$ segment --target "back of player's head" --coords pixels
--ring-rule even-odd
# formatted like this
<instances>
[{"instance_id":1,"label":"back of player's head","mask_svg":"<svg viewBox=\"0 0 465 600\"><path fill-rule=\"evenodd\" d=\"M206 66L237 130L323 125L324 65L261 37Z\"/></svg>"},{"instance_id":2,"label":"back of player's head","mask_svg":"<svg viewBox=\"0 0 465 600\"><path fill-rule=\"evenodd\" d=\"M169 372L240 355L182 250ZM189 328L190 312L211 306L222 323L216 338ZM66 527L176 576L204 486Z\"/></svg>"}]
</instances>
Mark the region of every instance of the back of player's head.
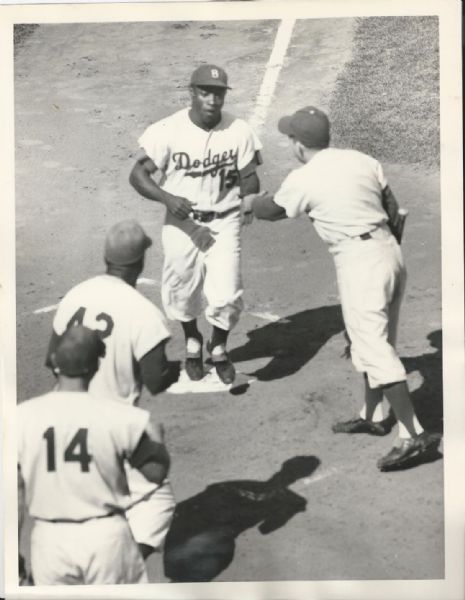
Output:
<instances>
[{"instance_id":1,"label":"back of player's head","mask_svg":"<svg viewBox=\"0 0 465 600\"><path fill-rule=\"evenodd\" d=\"M97 370L99 360L105 353L105 346L98 333L82 325L77 325L69 328L62 336L58 344L53 357L54 364L58 369L60 374L70 377L78 377L92 374Z\"/></svg>"},{"instance_id":2,"label":"back of player's head","mask_svg":"<svg viewBox=\"0 0 465 600\"><path fill-rule=\"evenodd\" d=\"M127 266L135 264L143 259L146 249L152 245L152 240L145 232L141 225L136 220L130 219L119 222L112 226L108 232L105 243L104 256L106 262L113 265L120 266Z\"/></svg>"},{"instance_id":3,"label":"back of player's head","mask_svg":"<svg viewBox=\"0 0 465 600\"><path fill-rule=\"evenodd\" d=\"M312 106L308 106L298 110L292 115L282 117L278 123L278 128L280 132L292 137L296 139L306 147L320 149L326 148L329 144L330 138L330 123L326 114L317 108Z\"/></svg>"}]
</instances>

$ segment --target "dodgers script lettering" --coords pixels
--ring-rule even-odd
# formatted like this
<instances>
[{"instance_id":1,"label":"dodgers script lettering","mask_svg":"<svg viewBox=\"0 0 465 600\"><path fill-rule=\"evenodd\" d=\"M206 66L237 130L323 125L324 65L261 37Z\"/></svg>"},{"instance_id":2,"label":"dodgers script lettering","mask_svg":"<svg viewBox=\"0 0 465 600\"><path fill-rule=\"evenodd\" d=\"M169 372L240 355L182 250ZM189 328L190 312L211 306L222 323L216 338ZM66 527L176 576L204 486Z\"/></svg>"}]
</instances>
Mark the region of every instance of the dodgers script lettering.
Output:
<instances>
[{"instance_id":1,"label":"dodgers script lettering","mask_svg":"<svg viewBox=\"0 0 465 600\"><path fill-rule=\"evenodd\" d=\"M235 167L238 154L237 150L230 149L221 153L212 154L210 149L203 160L197 159L192 159L187 152L177 152L173 154L172 159L175 163L175 170L187 170L186 175L192 177L201 177L207 175L216 176L219 170L228 167Z\"/></svg>"}]
</instances>

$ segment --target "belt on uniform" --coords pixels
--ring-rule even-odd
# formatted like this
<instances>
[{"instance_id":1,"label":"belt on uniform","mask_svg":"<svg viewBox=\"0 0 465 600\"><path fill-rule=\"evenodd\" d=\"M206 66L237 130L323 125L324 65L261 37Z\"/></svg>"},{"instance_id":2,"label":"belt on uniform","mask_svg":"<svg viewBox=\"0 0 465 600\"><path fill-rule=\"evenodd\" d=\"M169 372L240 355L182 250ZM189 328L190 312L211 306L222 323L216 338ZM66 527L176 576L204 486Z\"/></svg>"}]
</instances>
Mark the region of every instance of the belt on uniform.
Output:
<instances>
[{"instance_id":1,"label":"belt on uniform","mask_svg":"<svg viewBox=\"0 0 465 600\"><path fill-rule=\"evenodd\" d=\"M239 206L237 206L222 212L208 211L192 210L190 214L192 219L199 222L206 223L213 221L215 219L221 219L235 211L239 210Z\"/></svg>"},{"instance_id":2,"label":"belt on uniform","mask_svg":"<svg viewBox=\"0 0 465 600\"><path fill-rule=\"evenodd\" d=\"M78 524L90 521L91 520L99 519L116 516L117 515L121 515L125 514L122 512L115 511L102 515L97 515L97 516L80 519L65 519L67 518L59 519L44 519L39 517L35 517L37 520L50 523L62 523L71 524L73 523Z\"/></svg>"}]
</instances>

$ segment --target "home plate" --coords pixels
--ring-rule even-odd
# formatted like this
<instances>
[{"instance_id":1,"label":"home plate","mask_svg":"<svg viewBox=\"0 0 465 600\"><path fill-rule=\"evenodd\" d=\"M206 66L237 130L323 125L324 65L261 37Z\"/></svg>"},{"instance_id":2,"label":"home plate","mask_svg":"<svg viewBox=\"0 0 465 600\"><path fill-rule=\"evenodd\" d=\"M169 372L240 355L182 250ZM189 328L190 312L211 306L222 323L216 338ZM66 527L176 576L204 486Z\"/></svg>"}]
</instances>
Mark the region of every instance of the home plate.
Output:
<instances>
[{"instance_id":1,"label":"home plate","mask_svg":"<svg viewBox=\"0 0 465 600\"><path fill-rule=\"evenodd\" d=\"M167 390L168 393L176 394L197 393L204 393L227 392L239 386L251 383L257 379L242 373L236 373L235 381L231 384L224 384L219 378L215 370L211 368L200 381L192 381L188 376L185 370L182 368L178 381L171 385Z\"/></svg>"}]
</instances>

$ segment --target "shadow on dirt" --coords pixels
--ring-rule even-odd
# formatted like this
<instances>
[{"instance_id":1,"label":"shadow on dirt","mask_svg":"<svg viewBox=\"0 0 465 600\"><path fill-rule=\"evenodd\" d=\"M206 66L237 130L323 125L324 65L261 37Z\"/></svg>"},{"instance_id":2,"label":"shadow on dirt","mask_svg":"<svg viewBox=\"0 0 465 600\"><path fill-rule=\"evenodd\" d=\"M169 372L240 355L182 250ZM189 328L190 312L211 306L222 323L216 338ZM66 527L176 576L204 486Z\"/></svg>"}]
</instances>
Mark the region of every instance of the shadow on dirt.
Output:
<instances>
[{"instance_id":1,"label":"shadow on dirt","mask_svg":"<svg viewBox=\"0 0 465 600\"><path fill-rule=\"evenodd\" d=\"M435 352L427 353L414 357L400 357L408 374L418 370L424 381L419 388L410 393L414 407L419 420L423 427L429 431L442 433L443 429L443 388L442 365L442 330L435 330L428 334L427 338Z\"/></svg>"},{"instance_id":2,"label":"shadow on dirt","mask_svg":"<svg viewBox=\"0 0 465 600\"><path fill-rule=\"evenodd\" d=\"M279 471L266 481L247 480L227 481L210 485L202 492L182 502L177 505L173 521L166 539L164 554L165 575L173 582L192 582L211 581L225 569L233 561L236 537L246 530L257 525L260 532L265 535L283 526L296 514L306 510L307 500L287 487L301 478L310 476L320 465L320 460L314 456L297 456L284 462Z\"/></svg>"},{"instance_id":3,"label":"shadow on dirt","mask_svg":"<svg viewBox=\"0 0 465 600\"><path fill-rule=\"evenodd\" d=\"M230 351L231 361L236 362L247 361L259 358L272 357L271 361L265 366L250 374L262 381L269 381L285 377L294 374L316 355L320 348L333 336L344 330L344 327L340 305L331 305L303 311L266 325L248 332L249 341L243 346Z\"/></svg>"}]
</instances>

